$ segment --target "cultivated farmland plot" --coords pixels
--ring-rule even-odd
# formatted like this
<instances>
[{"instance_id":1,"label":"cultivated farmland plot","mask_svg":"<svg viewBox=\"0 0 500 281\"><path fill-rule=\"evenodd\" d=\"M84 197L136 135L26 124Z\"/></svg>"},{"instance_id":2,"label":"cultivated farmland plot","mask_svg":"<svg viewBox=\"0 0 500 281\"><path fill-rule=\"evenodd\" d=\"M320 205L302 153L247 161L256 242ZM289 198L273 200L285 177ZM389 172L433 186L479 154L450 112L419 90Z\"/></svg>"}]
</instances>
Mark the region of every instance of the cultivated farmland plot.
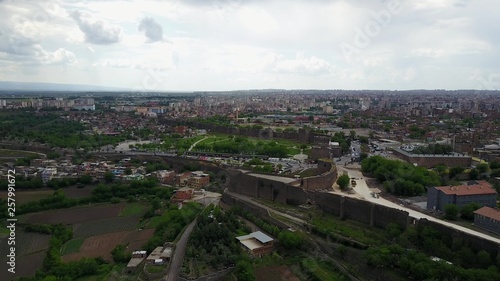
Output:
<instances>
[{"instance_id":1,"label":"cultivated farmland plot","mask_svg":"<svg viewBox=\"0 0 500 281\"><path fill-rule=\"evenodd\" d=\"M71 208L60 210L49 211L30 214L22 215L19 219L26 223L37 224L55 224L59 223L66 224L74 224L110 218L117 217L125 206L125 204L117 204L115 205L99 205L80 207Z\"/></svg>"},{"instance_id":2,"label":"cultivated farmland plot","mask_svg":"<svg viewBox=\"0 0 500 281\"><path fill-rule=\"evenodd\" d=\"M65 262L69 261L78 260L85 257L98 257L100 256L107 260L112 260L111 252L116 245L121 244L128 244L126 252L130 253L136 250L140 250L142 245L146 243L148 239L152 237L154 233L153 228L148 230L139 230L110 233L88 237L83 242L75 252L67 254L62 257Z\"/></svg>"},{"instance_id":3,"label":"cultivated farmland plot","mask_svg":"<svg viewBox=\"0 0 500 281\"><path fill-rule=\"evenodd\" d=\"M46 250L49 246L50 235L41 234L35 233L18 233L16 237L17 255L21 256Z\"/></svg>"},{"instance_id":4,"label":"cultivated farmland plot","mask_svg":"<svg viewBox=\"0 0 500 281\"><path fill-rule=\"evenodd\" d=\"M117 217L108 219L92 221L74 225L74 230L73 228L75 238L87 237L109 233L119 232L124 231L130 230L134 230L138 224L140 220L140 216L128 216L126 217Z\"/></svg>"},{"instance_id":5,"label":"cultivated farmland plot","mask_svg":"<svg viewBox=\"0 0 500 281\"><path fill-rule=\"evenodd\" d=\"M6 276L7 268L7 263L2 261L0 268L1 271L0 280L12 280L21 277L26 277L33 276L37 270L41 268L44 259L49 245L50 235L47 235L35 233L27 233L19 232L16 236L16 274L11 276L13 279L3 279L2 277ZM7 238L2 238L0 241L0 251L6 255L10 246L7 243Z\"/></svg>"},{"instance_id":6,"label":"cultivated farmland plot","mask_svg":"<svg viewBox=\"0 0 500 281\"><path fill-rule=\"evenodd\" d=\"M20 257L18 257L18 261L16 263L16 271L15 278L22 277L31 277L35 275L36 271L42 268L43 262L46 255L46 251L41 251L36 253L31 254ZM0 280L4 280L1 275ZM3 273L1 274L7 274Z\"/></svg>"}]
</instances>

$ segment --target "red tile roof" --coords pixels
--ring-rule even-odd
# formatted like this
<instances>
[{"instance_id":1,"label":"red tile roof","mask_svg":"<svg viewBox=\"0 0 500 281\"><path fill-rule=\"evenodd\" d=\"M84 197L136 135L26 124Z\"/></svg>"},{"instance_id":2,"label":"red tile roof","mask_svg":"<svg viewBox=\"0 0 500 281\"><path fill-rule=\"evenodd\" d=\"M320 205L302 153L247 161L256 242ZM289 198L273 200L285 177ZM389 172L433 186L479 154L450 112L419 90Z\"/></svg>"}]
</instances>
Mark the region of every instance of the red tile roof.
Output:
<instances>
[{"instance_id":1,"label":"red tile roof","mask_svg":"<svg viewBox=\"0 0 500 281\"><path fill-rule=\"evenodd\" d=\"M491 218L495 220L500 221L500 210L485 206L475 211L474 213L480 215L484 216L488 218Z\"/></svg>"},{"instance_id":2,"label":"red tile roof","mask_svg":"<svg viewBox=\"0 0 500 281\"><path fill-rule=\"evenodd\" d=\"M437 189L448 195L454 195L461 196L470 195L491 194L495 194L497 193L487 181L481 180L482 181L477 181L477 184L468 185L454 186L446 186L436 187L436 190Z\"/></svg>"}]
</instances>

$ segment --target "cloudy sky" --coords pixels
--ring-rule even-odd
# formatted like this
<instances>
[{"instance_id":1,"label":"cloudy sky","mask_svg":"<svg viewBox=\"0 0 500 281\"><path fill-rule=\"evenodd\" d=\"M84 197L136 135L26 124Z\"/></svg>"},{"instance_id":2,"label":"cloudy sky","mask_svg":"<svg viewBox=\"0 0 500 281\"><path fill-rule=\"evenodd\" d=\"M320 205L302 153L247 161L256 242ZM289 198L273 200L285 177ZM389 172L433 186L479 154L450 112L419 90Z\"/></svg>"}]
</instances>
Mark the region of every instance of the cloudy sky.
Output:
<instances>
[{"instance_id":1,"label":"cloudy sky","mask_svg":"<svg viewBox=\"0 0 500 281\"><path fill-rule=\"evenodd\" d=\"M37 82L96 85L137 90L218 90L278 88L295 89L500 89L500 38L498 28L500 24L500 1L492 0L245 0L96 1L28 0L0 0L0 81Z\"/></svg>"}]
</instances>

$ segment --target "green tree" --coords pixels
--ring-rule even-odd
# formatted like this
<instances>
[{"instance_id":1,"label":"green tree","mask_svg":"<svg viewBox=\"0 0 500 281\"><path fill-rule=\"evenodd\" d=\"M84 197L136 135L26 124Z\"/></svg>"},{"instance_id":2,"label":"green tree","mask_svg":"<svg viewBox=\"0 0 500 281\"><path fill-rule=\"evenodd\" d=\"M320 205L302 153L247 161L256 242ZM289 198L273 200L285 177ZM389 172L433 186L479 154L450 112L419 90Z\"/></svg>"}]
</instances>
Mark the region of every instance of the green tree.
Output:
<instances>
[{"instance_id":1,"label":"green tree","mask_svg":"<svg viewBox=\"0 0 500 281\"><path fill-rule=\"evenodd\" d=\"M82 184L90 184L92 181L92 177L89 175L82 175L79 180Z\"/></svg>"},{"instance_id":2,"label":"green tree","mask_svg":"<svg viewBox=\"0 0 500 281\"><path fill-rule=\"evenodd\" d=\"M345 173L339 177L336 182L342 190L343 190L347 189L350 180L349 176Z\"/></svg>"},{"instance_id":3,"label":"green tree","mask_svg":"<svg viewBox=\"0 0 500 281\"><path fill-rule=\"evenodd\" d=\"M106 183L110 183L113 182L115 176L114 175L114 174L108 171L109 172L105 172L104 177L104 179Z\"/></svg>"},{"instance_id":4,"label":"green tree","mask_svg":"<svg viewBox=\"0 0 500 281\"><path fill-rule=\"evenodd\" d=\"M287 248L292 249L296 249L300 248L303 244L304 242L303 238L299 233L287 231L285 230L286 231L282 231L278 237L278 240Z\"/></svg>"},{"instance_id":5,"label":"green tree","mask_svg":"<svg viewBox=\"0 0 500 281\"><path fill-rule=\"evenodd\" d=\"M449 171L449 175L450 179L455 177L460 174L465 170L463 167L452 167Z\"/></svg>"},{"instance_id":6,"label":"green tree","mask_svg":"<svg viewBox=\"0 0 500 281\"><path fill-rule=\"evenodd\" d=\"M132 173L132 172L131 168L126 168L124 171L125 174L127 175L131 175Z\"/></svg>"},{"instance_id":7,"label":"green tree","mask_svg":"<svg viewBox=\"0 0 500 281\"><path fill-rule=\"evenodd\" d=\"M478 167L476 167L479 172L480 173L482 174L488 172L489 168L489 167L488 163L481 163L476 166Z\"/></svg>"},{"instance_id":8,"label":"green tree","mask_svg":"<svg viewBox=\"0 0 500 281\"><path fill-rule=\"evenodd\" d=\"M356 136L356 132L354 130L350 130L350 136L351 140L354 140Z\"/></svg>"},{"instance_id":9,"label":"green tree","mask_svg":"<svg viewBox=\"0 0 500 281\"><path fill-rule=\"evenodd\" d=\"M479 176L479 172L478 169L474 168L470 170L469 175L469 179L472 180L477 180Z\"/></svg>"},{"instance_id":10,"label":"green tree","mask_svg":"<svg viewBox=\"0 0 500 281\"><path fill-rule=\"evenodd\" d=\"M117 263L121 263L128 262L132 256L125 254L126 245L120 244L113 249L111 253L112 255L113 261Z\"/></svg>"},{"instance_id":11,"label":"green tree","mask_svg":"<svg viewBox=\"0 0 500 281\"><path fill-rule=\"evenodd\" d=\"M155 198L151 201L152 207L152 209L155 210L159 209L161 206L161 202L159 198Z\"/></svg>"},{"instance_id":12,"label":"green tree","mask_svg":"<svg viewBox=\"0 0 500 281\"><path fill-rule=\"evenodd\" d=\"M444 217L449 220L456 220L457 217L459 212L459 207L454 204L447 204L445 207L445 213Z\"/></svg>"},{"instance_id":13,"label":"green tree","mask_svg":"<svg viewBox=\"0 0 500 281\"><path fill-rule=\"evenodd\" d=\"M239 260L236 264L236 272L237 280L244 281L254 281L256 280L253 268L251 261L247 259Z\"/></svg>"},{"instance_id":14,"label":"green tree","mask_svg":"<svg viewBox=\"0 0 500 281\"><path fill-rule=\"evenodd\" d=\"M441 164L434 166L435 171L441 176L444 176L445 175L447 170L447 166L442 164Z\"/></svg>"},{"instance_id":15,"label":"green tree","mask_svg":"<svg viewBox=\"0 0 500 281\"><path fill-rule=\"evenodd\" d=\"M473 220L474 218L474 211L475 211L481 207L478 203L469 203L461 208L460 213L461 217L468 220Z\"/></svg>"},{"instance_id":16,"label":"green tree","mask_svg":"<svg viewBox=\"0 0 500 281\"><path fill-rule=\"evenodd\" d=\"M489 167L491 170L495 169L499 169L500 167L500 161L493 161L489 163Z\"/></svg>"}]
</instances>

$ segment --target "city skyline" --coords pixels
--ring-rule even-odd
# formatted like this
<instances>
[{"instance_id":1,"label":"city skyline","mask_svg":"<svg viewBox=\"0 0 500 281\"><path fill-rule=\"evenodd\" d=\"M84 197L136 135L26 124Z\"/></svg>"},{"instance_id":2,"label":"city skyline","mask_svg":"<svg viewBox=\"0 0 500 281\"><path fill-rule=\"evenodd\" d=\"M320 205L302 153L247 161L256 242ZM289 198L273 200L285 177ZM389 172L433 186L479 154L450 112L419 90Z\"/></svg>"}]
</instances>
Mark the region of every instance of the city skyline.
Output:
<instances>
[{"instance_id":1,"label":"city skyline","mask_svg":"<svg viewBox=\"0 0 500 281\"><path fill-rule=\"evenodd\" d=\"M407 2L398 0L378 1L312 1L308 3L299 1L244 1L240 0L188 1L49 1L37 2L0 1L0 56L3 66L0 70L0 81L27 82L90 85L134 91L219 91L245 89L424 89L462 89L495 90L500 89L500 69L495 63L500 57L494 29L498 22L494 12L500 8L500 3L491 0L477 1L453 0Z\"/></svg>"}]
</instances>

